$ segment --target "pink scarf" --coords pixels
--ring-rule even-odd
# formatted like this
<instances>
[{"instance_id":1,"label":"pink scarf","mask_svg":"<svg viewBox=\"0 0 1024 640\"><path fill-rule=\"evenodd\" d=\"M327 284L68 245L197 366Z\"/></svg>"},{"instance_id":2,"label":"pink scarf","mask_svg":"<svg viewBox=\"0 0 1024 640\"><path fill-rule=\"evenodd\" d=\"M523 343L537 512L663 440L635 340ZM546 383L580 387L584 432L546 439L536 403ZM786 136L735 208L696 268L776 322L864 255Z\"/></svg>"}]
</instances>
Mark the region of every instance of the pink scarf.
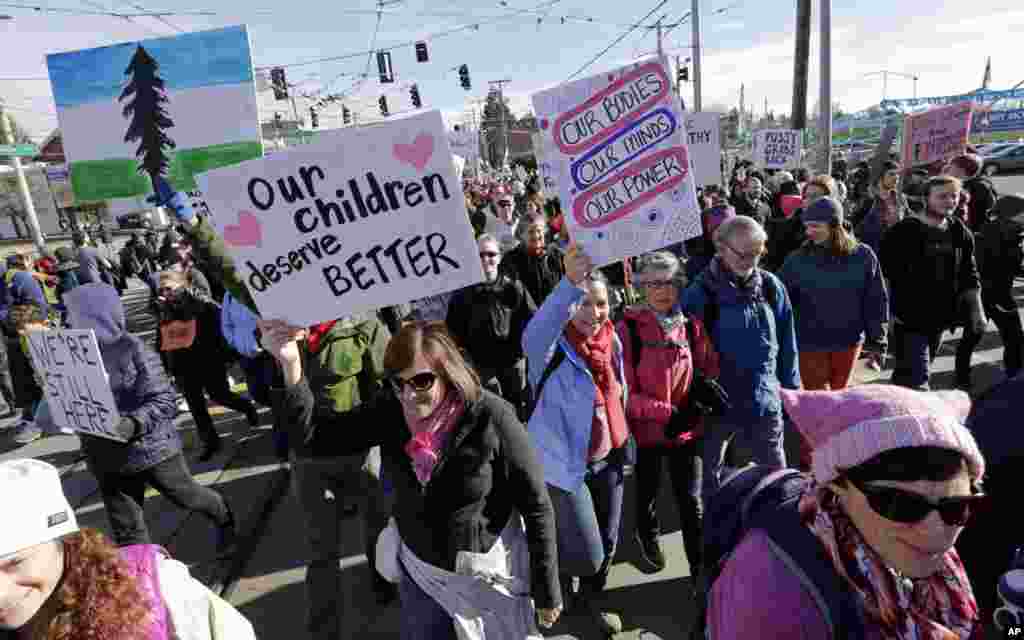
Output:
<instances>
[{"instance_id":1,"label":"pink scarf","mask_svg":"<svg viewBox=\"0 0 1024 640\"><path fill-rule=\"evenodd\" d=\"M955 640L970 638L980 625L977 606L962 564L955 550L947 551L944 567L931 577L913 581L910 588L902 586L894 574L887 569L882 559L865 541L851 520L834 501L826 498L819 502L813 494L803 497L800 507L804 517L810 517L809 527L823 543L837 570L863 598L868 619L878 627L881 637L890 640L916 639L921 640Z\"/></svg>"},{"instance_id":2,"label":"pink scarf","mask_svg":"<svg viewBox=\"0 0 1024 640\"><path fill-rule=\"evenodd\" d=\"M459 394L450 390L441 402L430 415L423 418L417 416L402 403L404 417L413 438L405 445L405 450L411 459L418 481L424 486L428 483L450 435L465 410L465 403Z\"/></svg>"}]
</instances>

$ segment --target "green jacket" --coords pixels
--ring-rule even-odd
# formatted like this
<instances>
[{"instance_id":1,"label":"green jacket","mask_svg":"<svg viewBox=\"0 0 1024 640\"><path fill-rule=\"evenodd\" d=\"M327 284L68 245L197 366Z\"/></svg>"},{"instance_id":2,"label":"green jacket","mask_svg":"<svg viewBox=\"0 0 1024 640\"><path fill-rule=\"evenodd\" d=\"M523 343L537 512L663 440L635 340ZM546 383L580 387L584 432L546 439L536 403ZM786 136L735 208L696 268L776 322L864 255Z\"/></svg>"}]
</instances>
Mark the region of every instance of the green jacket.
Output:
<instances>
[{"instance_id":1,"label":"green jacket","mask_svg":"<svg viewBox=\"0 0 1024 640\"><path fill-rule=\"evenodd\" d=\"M374 395L383 381L383 357L391 336L386 326L372 312L359 316L342 318L320 339L317 352L311 352L307 343L303 343L303 369L318 402L330 403L336 412L348 411ZM259 312L245 283L239 277L234 261L219 235L206 218L187 231L193 242L193 251L220 274L226 290L258 316Z\"/></svg>"}]
</instances>

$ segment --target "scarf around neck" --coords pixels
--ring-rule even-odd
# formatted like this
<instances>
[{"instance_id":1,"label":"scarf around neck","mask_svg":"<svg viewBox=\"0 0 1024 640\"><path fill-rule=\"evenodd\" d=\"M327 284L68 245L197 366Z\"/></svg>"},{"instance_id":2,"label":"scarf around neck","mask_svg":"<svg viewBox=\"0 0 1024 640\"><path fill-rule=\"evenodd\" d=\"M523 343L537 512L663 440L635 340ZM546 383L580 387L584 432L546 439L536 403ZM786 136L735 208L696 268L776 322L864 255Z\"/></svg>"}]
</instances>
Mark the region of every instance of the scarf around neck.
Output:
<instances>
[{"instance_id":1,"label":"scarf around neck","mask_svg":"<svg viewBox=\"0 0 1024 640\"><path fill-rule=\"evenodd\" d=\"M835 501L823 500L810 524L811 529L821 541L839 573L860 597L869 624L874 623L886 640L954 640L970 638L979 622L978 608L962 564L955 550L946 553L943 567L930 577L912 581L901 578L887 566L875 550L868 545L856 527Z\"/></svg>"},{"instance_id":2,"label":"scarf around neck","mask_svg":"<svg viewBox=\"0 0 1024 640\"><path fill-rule=\"evenodd\" d=\"M613 361L614 327L608 320L599 331L589 338L585 336L570 322L565 331L566 339L586 363L596 385L594 419L593 417L589 456L591 461L603 459L611 450L621 447L628 439L628 432L623 403L623 389L615 374Z\"/></svg>"},{"instance_id":3,"label":"scarf around neck","mask_svg":"<svg viewBox=\"0 0 1024 640\"><path fill-rule=\"evenodd\" d=\"M733 299L740 302L747 302L761 299L763 284L763 277L760 268L755 268L753 274L746 280L742 282L723 265L720 257L716 254L706 268L708 284L715 289L723 302Z\"/></svg>"},{"instance_id":4,"label":"scarf around neck","mask_svg":"<svg viewBox=\"0 0 1024 640\"><path fill-rule=\"evenodd\" d=\"M451 434L465 410L465 402L457 392L449 390L445 397L432 413L425 417L421 418L407 408L405 403L402 403L403 414L412 437L404 448L411 461L418 480L423 487L428 483Z\"/></svg>"}]
</instances>

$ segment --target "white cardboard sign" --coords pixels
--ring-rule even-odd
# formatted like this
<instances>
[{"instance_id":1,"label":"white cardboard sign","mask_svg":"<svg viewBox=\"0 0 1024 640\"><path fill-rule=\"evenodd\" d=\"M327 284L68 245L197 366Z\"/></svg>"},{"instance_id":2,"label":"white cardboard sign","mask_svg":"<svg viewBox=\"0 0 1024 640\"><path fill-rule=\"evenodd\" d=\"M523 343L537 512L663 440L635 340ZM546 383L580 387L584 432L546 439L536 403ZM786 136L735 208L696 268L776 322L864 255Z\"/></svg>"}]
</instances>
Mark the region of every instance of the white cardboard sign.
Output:
<instances>
[{"instance_id":1,"label":"white cardboard sign","mask_svg":"<svg viewBox=\"0 0 1024 640\"><path fill-rule=\"evenodd\" d=\"M124 438L115 434L115 428L120 420L98 345L92 330L44 330L27 333L27 337L34 366L44 380L43 390L53 422L58 428L71 430L79 433L125 442Z\"/></svg>"},{"instance_id":2,"label":"white cardboard sign","mask_svg":"<svg viewBox=\"0 0 1024 640\"><path fill-rule=\"evenodd\" d=\"M234 258L241 278L246 282L263 317L281 319L305 327L345 315L375 309L461 288L483 280L482 267L439 110L367 127L346 128L302 147L202 174L198 179L214 224Z\"/></svg>"},{"instance_id":3,"label":"white cardboard sign","mask_svg":"<svg viewBox=\"0 0 1024 640\"><path fill-rule=\"evenodd\" d=\"M800 131L787 129L765 129L754 132L753 139L753 158L756 167L763 169L795 169L800 167L802 154L802 136Z\"/></svg>"},{"instance_id":4,"label":"white cardboard sign","mask_svg":"<svg viewBox=\"0 0 1024 640\"><path fill-rule=\"evenodd\" d=\"M691 112L685 114L685 127L692 168L696 185L703 186L722 183L721 161L720 130L720 114L711 112Z\"/></svg>"},{"instance_id":5,"label":"white cardboard sign","mask_svg":"<svg viewBox=\"0 0 1024 640\"><path fill-rule=\"evenodd\" d=\"M701 234L700 217L680 106L671 86L666 60L653 58L534 94L532 100L541 125L542 145L542 175L557 183L571 237L582 246L598 266L651 251Z\"/></svg>"}]
</instances>

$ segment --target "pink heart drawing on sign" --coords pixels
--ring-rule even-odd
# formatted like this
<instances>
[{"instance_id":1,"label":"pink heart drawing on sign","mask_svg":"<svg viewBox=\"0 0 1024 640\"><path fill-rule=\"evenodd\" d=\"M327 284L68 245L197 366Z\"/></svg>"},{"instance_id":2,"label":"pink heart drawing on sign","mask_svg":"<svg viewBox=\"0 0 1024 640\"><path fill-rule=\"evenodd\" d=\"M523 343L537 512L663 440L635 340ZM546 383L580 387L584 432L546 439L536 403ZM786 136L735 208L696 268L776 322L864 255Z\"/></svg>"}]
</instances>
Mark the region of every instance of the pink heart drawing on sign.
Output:
<instances>
[{"instance_id":1,"label":"pink heart drawing on sign","mask_svg":"<svg viewBox=\"0 0 1024 640\"><path fill-rule=\"evenodd\" d=\"M422 171L429 161L434 151L434 140L433 136L427 133L420 133L411 144L395 143L393 146L393 154L395 158L404 163L409 164Z\"/></svg>"},{"instance_id":2,"label":"pink heart drawing on sign","mask_svg":"<svg viewBox=\"0 0 1024 640\"><path fill-rule=\"evenodd\" d=\"M238 214L238 225L226 225L223 236L225 244L236 247L261 247L262 239L262 226L258 218L252 213L248 211L243 211Z\"/></svg>"}]
</instances>

